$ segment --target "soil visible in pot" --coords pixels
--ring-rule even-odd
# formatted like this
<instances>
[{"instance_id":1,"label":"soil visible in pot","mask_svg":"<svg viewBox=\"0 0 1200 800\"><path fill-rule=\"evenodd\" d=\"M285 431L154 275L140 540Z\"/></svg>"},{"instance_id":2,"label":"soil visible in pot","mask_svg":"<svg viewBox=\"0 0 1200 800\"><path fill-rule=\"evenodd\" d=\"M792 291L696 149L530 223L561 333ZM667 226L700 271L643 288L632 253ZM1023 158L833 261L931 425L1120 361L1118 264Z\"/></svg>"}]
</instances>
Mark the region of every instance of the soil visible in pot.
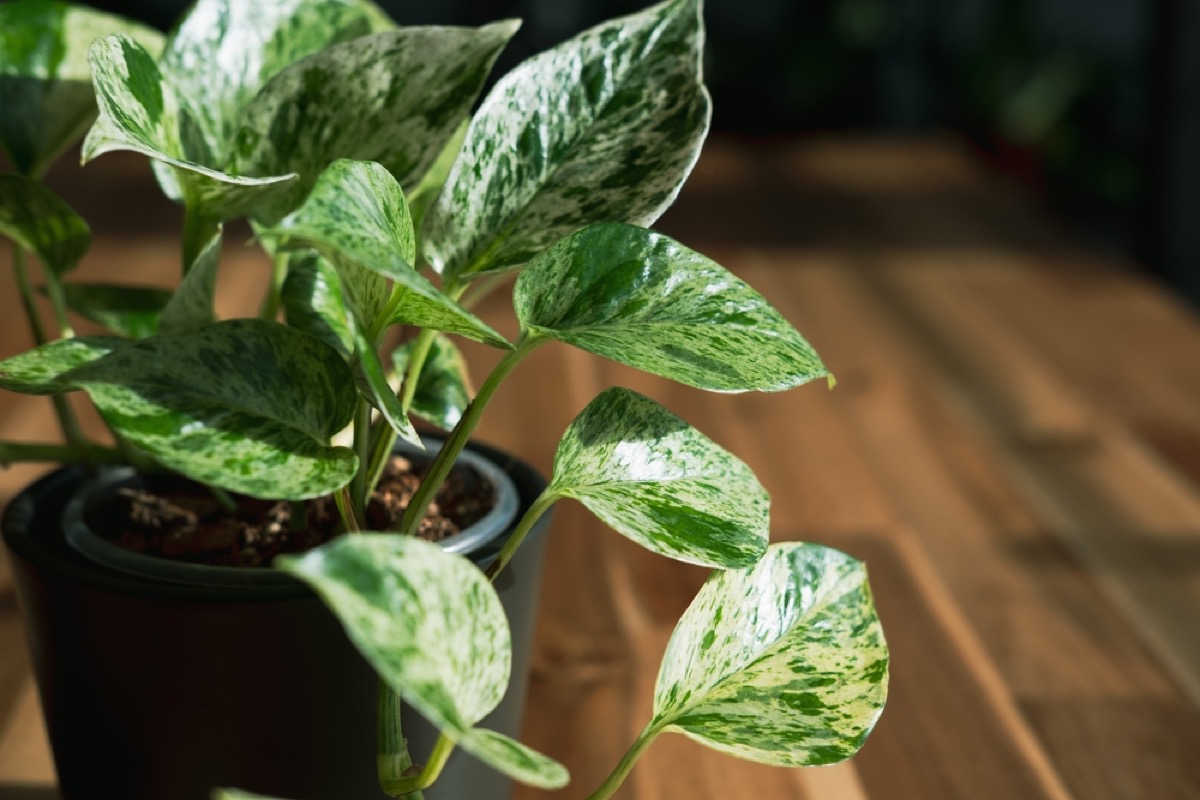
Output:
<instances>
[{"instance_id":1,"label":"soil visible in pot","mask_svg":"<svg viewBox=\"0 0 1200 800\"><path fill-rule=\"evenodd\" d=\"M175 474L146 477L143 487L126 487L90 507L84 517L94 532L116 545L135 552L186 562L216 566L267 567L277 555L303 552L320 545L343 531L332 497L305 501L306 519L303 525L292 525L293 504L286 501L270 501L233 494L238 510L229 512L208 488ZM417 535L430 541L439 541L472 525L491 509L495 501L491 487L467 467L456 467L450 474L426 514ZM401 456L393 456L370 500L364 523L368 530L395 530L404 511L423 476L424 468Z\"/></svg>"}]
</instances>

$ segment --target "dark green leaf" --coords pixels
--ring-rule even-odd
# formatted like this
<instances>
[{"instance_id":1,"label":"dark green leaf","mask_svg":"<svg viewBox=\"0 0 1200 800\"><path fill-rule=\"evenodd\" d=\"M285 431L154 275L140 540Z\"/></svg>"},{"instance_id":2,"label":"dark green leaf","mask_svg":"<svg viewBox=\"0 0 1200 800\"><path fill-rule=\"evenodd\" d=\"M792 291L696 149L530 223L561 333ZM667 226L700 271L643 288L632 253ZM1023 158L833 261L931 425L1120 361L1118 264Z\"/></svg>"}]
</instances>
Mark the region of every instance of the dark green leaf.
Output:
<instances>
[{"instance_id":1,"label":"dark green leaf","mask_svg":"<svg viewBox=\"0 0 1200 800\"><path fill-rule=\"evenodd\" d=\"M67 306L72 311L123 336L136 339L151 336L157 331L159 318L172 293L164 289L106 284L68 284L63 285Z\"/></svg>"},{"instance_id":2,"label":"dark green leaf","mask_svg":"<svg viewBox=\"0 0 1200 800\"><path fill-rule=\"evenodd\" d=\"M0 233L12 239L24 249L35 254L43 265L59 276L73 269L90 245L90 229L84 220L60 198L49 189L32 179L14 175L0 175Z\"/></svg>"},{"instance_id":3,"label":"dark green leaf","mask_svg":"<svg viewBox=\"0 0 1200 800\"><path fill-rule=\"evenodd\" d=\"M49 0L16 0L0 4L0 110L0 145L8 152L18 172L35 178L44 172L61 151L81 136L96 116L96 105L86 55L92 40L116 32L126 33L155 54L162 48L162 37L156 31L131 21L84 6Z\"/></svg>"},{"instance_id":4,"label":"dark green leaf","mask_svg":"<svg viewBox=\"0 0 1200 800\"><path fill-rule=\"evenodd\" d=\"M410 412L444 430L451 431L461 418L473 394L469 384L467 366L462 354L446 336L437 335L434 340L420 373ZM416 340L410 340L394 350L392 355L394 368L397 373L403 375L407 369L411 353Z\"/></svg>"},{"instance_id":5,"label":"dark green leaf","mask_svg":"<svg viewBox=\"0 0 1200 800\"><path fill-rule=\"evenodd\" d=\"M567 783L567 772L561 765L499 734L473 727L498 705L507 687L511 668L511 641L506 616L493 587L478 568L465 558L447 553L436 545L400 534L348 534L300 557L280 558L278 566L312 586L341 620L351 640L386 683L455 743L500 771L535 785L554 789Z\"/></svg>"},{"instance_id":6,"label":"dark green leaf","mask_svg":"<svg viewBox=\"0 0 1200 800\"><path fill-rule=\"evenodd\" d=\"M254 496L281 499L302 499L332 492L350 482L358 461L348 448L329 446L330 438L349 423L356 400L352 374L340 354L313 337L283 325L262 320L245 319L220 322L178 333L165 334L128 345L62 377L86 391L111 427L164 464L197 480Z\"/></svg>"},{"instance_id":7,"label":"dark green leaf","mask_svg":"<svg viewBox=\"0 0 1200 800\"><path fill-rule=\"evenodd\" d=\"M606 22L551 50L527 60L499 81L474 117L463 148L443 191L423 220L423 257L449 280L466 279L477 274L514 268L571 231L591 222L616 221L650 225L673 200L699 154L710 116L708 95L701 82L700 61L703 37L698 0L672 0L627 17Z\"/></svg>"},{"instance_id":8,"label":"dark green leaf","mask_svg":"<svg viewBox=\"0 0 1200 800\"><path fill-rule=\"evenodd\" d=\"M554 338L634 367L696 387L719 391L780 391L829 374L813 349L787 321L757 292L716 263L662 235L631 225L598 223L565 238L534 259L517 280L513 300L522 326L532 333Z\"/></svg>"},{"instance_id":9,"label":"dark green leaf","mask_svg":"<svg viewBox=\"0 0 1200 800\"><path fill-rule=\"evenodd\" d=\"M57 394L80 388L72 382L61 377L67 372L96 360L128 344L128 340L104 336L91 336L60 339L42 345L4 360L0 361L0 388L27 394L44 395Z\"/></svg>"},{"instance_id":10,"label":"dark green leaf","mask_svg":"<svg viewBox=\"0 0 1200 800\"><path fill-rule=\"evenodd\" d=\"M233 149L232 173L260 175L298 173L301 178L254 209L256 220L270 225L299 205L323 170L338 157L380 162L403 186L415 186L430 167L469 110L495 58L517 27L515 21L474 28L414 27L385 32L334 45L292 65L268 82L244 111Z\"/></svg>"},{"instance_id":11,"label":"dark green leaf","mask_svg":"<svg viewBox=\"0 0 1200 800\"><path fill-rule=\"evenodd\" d=\"M623 388L612 388L593 400L570 425L557 448L552 479L547 491L557 496L576 498L614 529L654 552L687 562L726 568L751 566L765 553L769 535L769 497L751 470L742 462L651 399Z\"/></svg>"},{"instance_id":12,"label":"dark green leaf","mask_svg":"<svg viewBox=\"0 0 1200 800\"><path fill-rule=\"evenodd\" d=\"M676 627L667 648L656 686L653 728L678 731L709 746L738 757L776 766L828 765L848 758L861 747L883 708L887 694L889 655L862 564L839 552L817 545L791 542L772 545L763 559L752 570L719 572L709 579Z\"/></svg>"},{"instance_id":13,"label":"dark green leaf","mask_svg":"<svg viewBox=\"0 0 1200 800\"><path fill-rule=\"evenodd\" d=\"M288 260L287 275L283 285L281 299L286 315L287 323L317 337L349 358L355 348L349 322L341 282L334 267L312 251L304 250L285 254Z\"/></svg>"}]
</instances>

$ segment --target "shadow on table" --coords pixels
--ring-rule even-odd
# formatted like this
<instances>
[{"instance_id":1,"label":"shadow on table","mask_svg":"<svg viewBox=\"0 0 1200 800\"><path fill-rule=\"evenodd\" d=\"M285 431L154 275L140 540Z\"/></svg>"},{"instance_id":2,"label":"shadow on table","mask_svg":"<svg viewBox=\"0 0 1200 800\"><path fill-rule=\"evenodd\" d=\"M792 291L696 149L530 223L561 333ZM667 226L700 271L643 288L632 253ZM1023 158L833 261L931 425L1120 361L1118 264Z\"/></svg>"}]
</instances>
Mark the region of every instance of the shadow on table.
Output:
<instances>
[{"instance_id":1,"label":"shadow on table","mask_svg":"<svg viewBox=\"0 0 1200 800\"><path fill-rule=\"evenodd\" d=\"M59 800L59 795L56 787L43 784L0 784L0 800Z\"/></svg>"}]
</instances>

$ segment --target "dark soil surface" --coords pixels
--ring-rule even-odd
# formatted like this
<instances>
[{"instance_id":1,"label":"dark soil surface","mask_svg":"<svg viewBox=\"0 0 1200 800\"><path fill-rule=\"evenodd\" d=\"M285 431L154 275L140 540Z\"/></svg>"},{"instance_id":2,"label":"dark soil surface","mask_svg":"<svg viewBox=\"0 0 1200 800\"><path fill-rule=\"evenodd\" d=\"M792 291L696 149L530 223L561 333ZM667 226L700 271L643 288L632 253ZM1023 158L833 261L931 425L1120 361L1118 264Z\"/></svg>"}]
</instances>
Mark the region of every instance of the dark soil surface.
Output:
<instances>
[{"instance_id":1,"label":"dark soil surface","mask_svg":"<svg viewBox=\"0 0 1200 800\"><path fill-rule=\"evenodd\" d=\"M307 517L303 525L292 525L293 505L286 501L269 501L233 494L237 512L227 511L207 488L179 476L166 475L147 477L144 488L124 488L88 509L85 518L95 533L128 550L187 562L224 566L268 567L275 556L302 552L320 545L342 532L335 505L329 497L304 502ZM459 466L453 470L424 518L417 536L436 542L473 524L490 510L494 502L490 487L478 479L472 468ZM388 464L367 509L366 529L383 531L395 529L421 478L411 461L397 456Z\"/></svg>"}]
</instances>

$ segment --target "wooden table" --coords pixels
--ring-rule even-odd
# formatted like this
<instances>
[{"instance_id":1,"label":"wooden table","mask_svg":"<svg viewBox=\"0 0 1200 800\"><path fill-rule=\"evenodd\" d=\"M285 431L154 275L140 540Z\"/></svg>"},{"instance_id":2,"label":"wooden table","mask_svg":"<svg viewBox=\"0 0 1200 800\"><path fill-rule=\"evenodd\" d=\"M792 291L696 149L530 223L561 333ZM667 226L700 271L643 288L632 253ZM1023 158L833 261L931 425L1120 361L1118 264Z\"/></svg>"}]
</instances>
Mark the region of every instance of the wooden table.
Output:
<instances>
[{"instance_id":1,"label":"wooden table","mask_svg":"<svg viewBox=\"0 0 1200 800\"><path fill-rule=\"evenodd\" d=\"M711 396L555 345L540 350L497 395L482 437L544 466L568 421L601 389L618 383L653 396L749 462L773 496L774 538L824 541L866 560L893 654L891 700L871 740L848 764L813 770L782 770L743 764L672 735L653 745L619 796L644 800L771 798L775 800L1000 800L1200 797L1200 325L1192 311L1121 264L1070 245L1029 200L986 172L953 140L821 140L797 143L712 143L680 201L659 226L728 266L768 296L814 343L839 378L836 391L817 384L778 395ZM674 622L704 577L703 571L648 555L568 503L556 511L524 740L566 762L574 781L559 797L582 798L600 782L647 719L658 660ZM52 773L11 585L0 569L0 799L51 798ZM81 273L169 283L173 272L175 211L157 205L132 221L108 215ZM46 402L0 396L0 437L45 438L55 433ZM261 260L232 235L223 274L222 309L238 314L237 300L266 276ZM155 192L120 156L89 165L99 180L124 181L130 206ZM25 346L15 298L0 292L0 355ZM69 169L57 179L81 206L106 209ZM0 473L0 502L37 472L23 467ZM503 292L481 308L485 319L512 332ZM494 353L471 350L476 376L495 361Z\"/></svg>"}]
</instances>

